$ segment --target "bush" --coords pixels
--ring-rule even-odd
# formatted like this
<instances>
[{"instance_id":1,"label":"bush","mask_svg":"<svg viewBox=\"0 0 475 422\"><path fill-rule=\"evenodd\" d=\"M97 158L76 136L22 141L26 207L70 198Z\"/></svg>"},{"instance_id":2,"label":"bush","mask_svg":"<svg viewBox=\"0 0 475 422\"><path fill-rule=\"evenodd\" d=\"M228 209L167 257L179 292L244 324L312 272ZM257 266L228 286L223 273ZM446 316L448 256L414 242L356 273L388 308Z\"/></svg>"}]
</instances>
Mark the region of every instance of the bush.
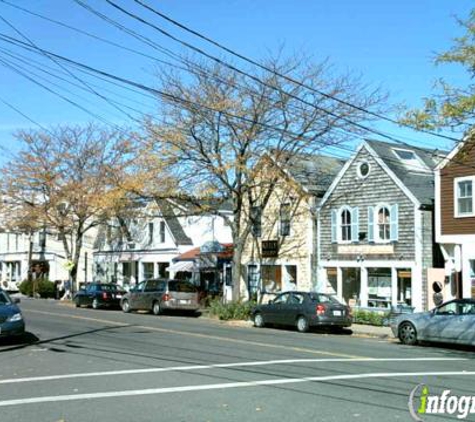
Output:
<instances>
[{"instance_id":1,"label":"bush","mask_svg":"<svg viewBox=\"0 0 475 422\"><path fill-rule=\"evenodd\" d=\"M25 280L20 284L19 289L21 293L32 298L33 294L33 288L35 285L35 290L37 295L42 298L55 298L55 287L54 283L46 279L39 279L37 280L30 280L32 281Z\"/></svg>"},{"instance_id":2,"label":"bush","mask_svg":"<svg viewBox=\"0 0 475 422\"><path fill-rule=\"evenodd\" d=\"M362 310L353 310L353 322L356 324L363 324L377 326L382 326L387 325L387 321L389 320L389 312L382 312Z\"/></svg>"},{"instance_id":3,"label":"bush","mask_svg":"<svg viewBox=\"0 0 475 422\"><path fill-rule=\"evenodd\" d=\"M221 320L248 320L251 315L251 310L255 303L253 302L236 302L222 303L221 299L215 299L210 302L209 309L211 315L216 316Z\"/></svg>"}]
</instances>

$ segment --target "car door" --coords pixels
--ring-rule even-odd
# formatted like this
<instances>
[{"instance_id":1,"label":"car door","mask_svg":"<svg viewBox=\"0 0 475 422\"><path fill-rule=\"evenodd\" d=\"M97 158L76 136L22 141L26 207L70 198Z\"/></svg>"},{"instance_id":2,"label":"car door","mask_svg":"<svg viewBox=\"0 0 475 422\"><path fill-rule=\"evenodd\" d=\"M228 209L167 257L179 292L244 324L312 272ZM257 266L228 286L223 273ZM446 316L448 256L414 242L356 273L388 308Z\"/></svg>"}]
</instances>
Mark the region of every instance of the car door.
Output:
<instances>
[{"instance_id":1,"label":"car door","mask_svg":"<svg viewBox=\"0 0 475 422\"><path fill-rule=\"evenodd\" d=\"M454 331L458 318L458 306L456 301L451 301L440 306L435 309L430 316L427 324L424 329L423 336L424 340L435 341L447 341L454 336Z\"/></svg>"},{"instance_id":2,"label":"car door","mask_svg":"<svg viewBox=\"0 0 475 422\"><path fill-rule=\"evenodd\" d=\"M265 315L265 321L271 324L286 324L285 314L286 310L287 303L290 295L289 293L283 293L279 295L266 306Z\"/></svg>"},{"instance_id":3,"label":"car door","mask_svg":"<svg viewBox=\"0 0 475 422\"><path fill-rule=\"evenodd\" d=\"M97 293L98 287L98 286L94 284L91 284L86 287L85 293L83 297L83 305L91 306L94 298Z\"/></svg>"},{"instance_id":4,"label":"car door","mask_svg":"<svg viewBox=\"0 0 475 422\"><path fill-rule=\"evenodd\" d=\"M158 285L159 287L159 281L157 280L147 280L145 284L144 290L142 295L141 306L142 309L152 309L153 303L157 295Z\"/></svg>"},{"instance_id":5,"label":"car door","mask_svg":"<svg viewBox=\"0 0 475 422\"><path fill-rule=\"evenodd\" d=\"M470 345L475 345L475 301L466 301L461 304L459 310L459 314L457 322L456 336L456 342L461 344Z\"/></svg>"},{"instance_id":6,"label":"car door","mask_svg":"<svg viewBox=\"0 0 475 422\"><path fill-rule=\"evenodd\" d=\"M283 323L287 325L293 325L296 320L298 315L301 315L305 313L304 308L304 304L305 296L301 293L295 292L291 292L289 296L287 303L282 305L282 313Z\"/></svg>"},{"instance_id":7,"label":"car door","mask_svg":"<svg viewBox=\"0 0 475 422\"><path fill-rule=\"evenodd\" d=\"M132 309L143 309L141 304L143 292L146 282L142 282L130 289L128 300L129 298L129 304L131 308Z\"/></svg>"}]
</instances>

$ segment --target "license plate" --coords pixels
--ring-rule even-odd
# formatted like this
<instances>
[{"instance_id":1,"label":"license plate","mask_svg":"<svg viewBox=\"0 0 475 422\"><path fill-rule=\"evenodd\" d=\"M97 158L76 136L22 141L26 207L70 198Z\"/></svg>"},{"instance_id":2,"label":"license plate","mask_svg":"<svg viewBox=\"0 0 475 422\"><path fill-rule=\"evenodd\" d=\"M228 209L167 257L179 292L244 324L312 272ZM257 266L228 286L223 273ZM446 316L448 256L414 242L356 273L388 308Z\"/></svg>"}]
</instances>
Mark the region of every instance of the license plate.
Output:
<instances>
[{"instance_id":1,"label":"license plate","mask_svg":"<svg viewBox=\"0 0 475 422\"><path fill-rule=\"evenodd\" d=\"M179 300L179 303L182 304L188 304L191 302L188 300Z\"/></svg>"},{"instance_id":2,"label":"license plate","mask_svg":"<svg viewBox=\"0 0 475 422\"><path fill-rule=\"evenodd\" d=\"M342 311L340 310L334 310L333 313L334 316L342 316Z\"/></svg>"}]
</instances>

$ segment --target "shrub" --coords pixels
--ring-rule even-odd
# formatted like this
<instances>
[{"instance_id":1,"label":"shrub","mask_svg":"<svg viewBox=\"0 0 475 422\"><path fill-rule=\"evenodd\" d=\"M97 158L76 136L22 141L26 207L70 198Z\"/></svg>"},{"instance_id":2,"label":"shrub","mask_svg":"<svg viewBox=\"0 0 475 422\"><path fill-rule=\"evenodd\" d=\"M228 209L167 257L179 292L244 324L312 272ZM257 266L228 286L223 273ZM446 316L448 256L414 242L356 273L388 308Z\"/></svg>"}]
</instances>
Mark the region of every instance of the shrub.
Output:
<instances>
[{"instance_id":1,"label":"shrub","mask_svg":"<svg viewBox=\"0 0 475 422\"><path fill-rule=\"evenodd\" d=\"M215 299L210 302L209 308L210 314L216 316L221 320L248 320L251 314L251 310L255 303L250 301L246 302L236 302L222 303L221 299Z\"/></svg>"},{"instance_id":2,"label":"shrub","mask_svg":"<svg viewBox=\"0 0 475 422\"><path fill-rule=\"evenodd\" d=\"M33 288L35 287L36 294L43 298L55 298L55 287L54 283L46 279L39 279L37 280L25 280L20 284L19 289L22 294L32 297L33 295Z\"/></svg>"},{"instance_id":3,"label":"shrub","mask_svg":"<svg viewBox=\"0 0 475 422\"><path fill-rule=\"evenodd\" d=\"M389 312L382 312L363 310L353 310L353 322L356 324L363 324L377 326L382 326L387 325L387 321L389 320Z\"/></svg>"}]
</instances>

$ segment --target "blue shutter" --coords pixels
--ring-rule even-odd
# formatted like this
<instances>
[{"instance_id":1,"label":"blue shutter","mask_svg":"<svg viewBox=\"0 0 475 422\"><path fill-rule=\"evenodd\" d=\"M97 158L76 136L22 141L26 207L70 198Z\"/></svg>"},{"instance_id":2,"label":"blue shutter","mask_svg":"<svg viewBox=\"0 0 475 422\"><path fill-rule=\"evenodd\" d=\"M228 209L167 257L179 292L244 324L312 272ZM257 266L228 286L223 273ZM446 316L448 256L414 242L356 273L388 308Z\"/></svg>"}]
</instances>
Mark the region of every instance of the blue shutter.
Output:
<instances>
[{"instance_id":1,"label":"blue shutter","mask_svg":"<svg viewBox=\"0 0 475 422\"><path fill-rule=\"evenodd\" d=\"M335 210L331 210L331 241L332 243L336 243L337 241L337 211Z\"/></svg>"},{"instance_id":2,"label":"blue shutter","mask_svg":"<svg viewBox=\"0 0 475 422\"><path fill-rule=\"evenodd\" d=\"M359 207L355 207L351 209L351 241L354 242L358 242L359 240Z\"/></svg>"},{"instance_id":3,"label":"blue shutter","mask_svg":"<svg viewBox=\"0 0 475 422\"><path fill-rule=\"evenodd\" d=\"M368 207L368 242L374 242L374 207Z\"/></svg>"},{"instance_id":4,"label":"blue shutter","mask_svg":"<svg viewBox=\"0 0 475 422\"><path fill-rule=\"evenodd\" d=\"M398 204L395 204L390 207L390 240L393 241L398 241Z\"/></svg>"}]
</instances>

